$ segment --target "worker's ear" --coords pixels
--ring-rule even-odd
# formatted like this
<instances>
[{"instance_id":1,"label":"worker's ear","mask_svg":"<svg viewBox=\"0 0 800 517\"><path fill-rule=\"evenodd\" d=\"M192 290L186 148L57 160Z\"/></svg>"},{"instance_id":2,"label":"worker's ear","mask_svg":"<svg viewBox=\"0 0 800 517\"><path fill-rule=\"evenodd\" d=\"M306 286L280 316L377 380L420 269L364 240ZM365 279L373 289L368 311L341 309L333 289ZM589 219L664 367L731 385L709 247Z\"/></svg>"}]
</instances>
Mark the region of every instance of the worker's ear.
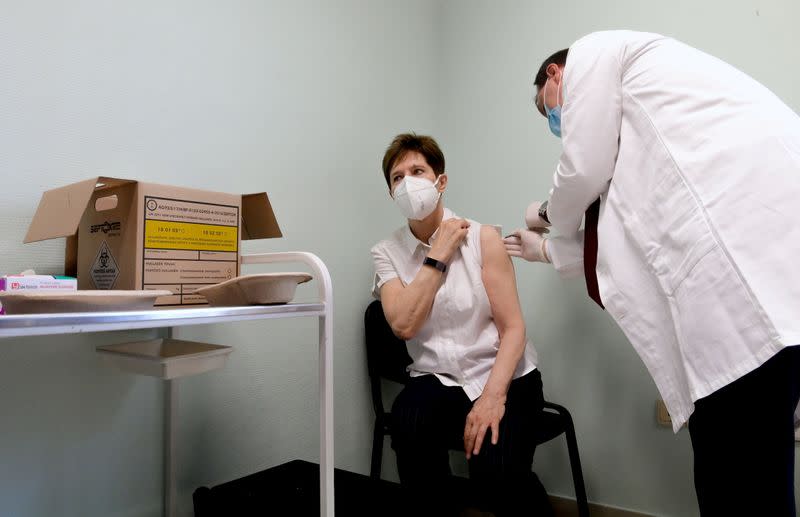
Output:
<instances>
[{"instance_id":1,"label":"worker's ear","mask_svg":"<svg viewBox=\"0 0 800 517\"><path fill-rule=\"evenodd\" d=\"M546 70L547 76L551 78L555 77L560 74L561 69L558 65L554 63L550 63L547 68Z\"/></svg>"},{"instance_id":2,"label":"worker's ear","mask_svg":"<svg viewBox=\"0 0 800 517\"><path fill-rule=\"evenodd\" d=\"M441 194L445 191L448 179L447 174L443 173L436 179L438 180L437 189Z\"/></svg>"}]
</instances>

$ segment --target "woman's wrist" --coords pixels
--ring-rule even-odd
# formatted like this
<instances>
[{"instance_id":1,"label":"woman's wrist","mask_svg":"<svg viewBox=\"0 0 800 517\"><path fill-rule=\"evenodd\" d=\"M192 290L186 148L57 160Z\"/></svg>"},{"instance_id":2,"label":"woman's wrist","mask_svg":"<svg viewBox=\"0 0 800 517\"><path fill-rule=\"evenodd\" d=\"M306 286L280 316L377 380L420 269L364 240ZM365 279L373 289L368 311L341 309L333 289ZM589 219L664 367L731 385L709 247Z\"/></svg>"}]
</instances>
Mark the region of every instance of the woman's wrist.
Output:
<instances>
[{"instance_id":1,"label":"woman's wrist","mask_svg":"<svg viewBox=\"0 0 800 517\"><path fill-rule=\"evenodd\" d=\"M507 389L500 387L493 387L487 385L482 393L482 397L486 396L485 397L501 401L504 404L507 397Z\"/></svg>"},{"instance_id":2,"label":"woman's wrist","mask_svg":"<svg viewBox=\"0 0 800 517\"><path fill-rule=\"evenodd\" d=\"M434 247L432 247L426 256L446 264L449 264L450 257L444 252Z\"/></svg>"}]
</instances>

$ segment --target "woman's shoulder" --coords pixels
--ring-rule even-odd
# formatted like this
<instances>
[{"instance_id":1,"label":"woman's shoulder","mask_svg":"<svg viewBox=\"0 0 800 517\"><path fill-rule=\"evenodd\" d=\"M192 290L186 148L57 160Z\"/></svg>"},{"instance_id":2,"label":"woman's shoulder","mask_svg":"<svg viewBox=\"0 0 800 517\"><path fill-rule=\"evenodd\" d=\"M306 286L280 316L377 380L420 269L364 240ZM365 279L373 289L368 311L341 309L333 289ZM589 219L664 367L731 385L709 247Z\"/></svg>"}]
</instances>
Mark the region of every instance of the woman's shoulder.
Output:
<instances>
[{"instance_id":1,"label":"woman's shoulder","mask_svg":"<svg viewBox=\"0 0 800 517\"><path fill-rule=\"evenodd\" d=\"M480 242L483 234L496 234L500 236L501 230L499 225L486 224L469 218L463 218L471 224L468 231L468 239Z\"/></svg>"},{"instance_id":2,"label":"woman's shoulder","mask_svg":"<svg viewBox=\"0 0 800 517\"><path fill-rule=\"evenodd\" d=\"M447 208L445 210L443 220L454 218L458 218L463 219L470 223L470 230L474 229L479 230L482 225L481 223L471 218L462 216L463 215L458 214Z\"/></svg>"},{"instance_id":3,"label":"woman's shoulder","mask_svg":"<svg viewBox=\"0 0 800 517\"><path fill-rule=\"evenodd\" d=\"M502 230L500 225L486 224L464 217L470 224L467 237L468 247L479 264L483 264L483 248L485 243L492 242L486 240L502 240Z\"/></svg>"},{"instance_id":4,"label":"woman's shoulder","mask_svg":"<svg viewBox=\"0 0 800 517\"><path fill-rule=\"evenodd\" d=\"M484 226L483 224L473 219L453 214L454 217L460 217L466 220L469 224L467 235L465 240L466 246L462 248L462 252L467 256L471 256L480 264L482 259L481 246L481 233Z\"/></svg>"}]
</instances>

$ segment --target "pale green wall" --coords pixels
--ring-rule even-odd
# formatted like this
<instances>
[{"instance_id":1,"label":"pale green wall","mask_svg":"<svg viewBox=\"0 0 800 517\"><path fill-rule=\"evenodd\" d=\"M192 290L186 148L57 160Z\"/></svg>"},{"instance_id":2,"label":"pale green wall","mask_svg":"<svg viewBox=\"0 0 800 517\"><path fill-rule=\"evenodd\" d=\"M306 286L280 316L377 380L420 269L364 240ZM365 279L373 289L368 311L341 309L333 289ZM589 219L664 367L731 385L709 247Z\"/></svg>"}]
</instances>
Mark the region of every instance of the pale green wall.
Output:
<instances>
[{"instance_id":1,"label":"pale green wall","mask_svg":"<svg viewBox=\"0 0 800 517\"><path fill-rule=\"evenodd\" d=\"M52 1L5 4L0 23L0 179L0 272L16 272L32 265L42 272L58 272L64 254L62 241L25 245L21 241L42 189L101 174L235 192L268 191L286 238L245 244L245 251L312 250L325 260L333 274L335 302L336 465L360 472L368 471L372 416L364 360L361 323L371 278L370 246L402 222L389 200L378 168L382 152L394 134L411 129L437 136L446 154L451 181L446 203L463 215L512 229L528 201L545 194L559 147L529 103L532 75L545 55L596 28L629 28L667 32L728 60L766 83L796 109L800 109L796 2L629 2L307 1L148 1L111 4L97 0L68 4ZM152 336L153 332L0 340L0 458L0 515L152 516L161 514L161 386L157 380L120 374L102 364L92 349L99 344ZM695 515L688 436L654 426L656 391L637 356L610 319L587 302L580 282L564 283L547 267L521 264L516 268L530 334L539 349L547 397L567 405L575 417L590 499L667 516ZM227 369L179 381L179 484L183 514L189 516L191 491L199 485L222 482L294 458L317 460L318 426L316 325L313 320L292 319L180 330L180 337L236 345ZM551 493L572 494L564 447L553 443L537 452L537 469ZM386 454L384 477L396 478L391 452ZM311 286L299 290L299 299L314 298Z\"/></svg>"},{"instance_id":2,"label":"pale green wall","mask_svg":"<svg viewBox=\"0 0 800 517\"><path fill-rule=\"evenodd\" d=\"M23 245L23 237L42 190L100 174L234 192L268 191L285 236L280 240L244 243L245 251L309 250L318 254L332 271L335 295L336 464L363 472L368 466L371 417L362 336L363 310L369 300L370 246L400 221L389 205L378 163L392 135L411 128L430 132L434 121L436 4L428 2L315 1L293 2L183 0L122 2L2 2L0 39L0 271L13 273L32 266L43 273L61 270L64 241ZM0 340L0 514L4 516L156 516L161 512L161 386L157 380L120 374L102 365L93 350L97 344L129 340L148 333ZM189 515L191 491L200 484L215 484L295 458L317 459L318 428L316 319L294 319L190 330L178 335L237 346L226 369L179 382L179 479L183 515ZM298 296L309 299L316 289L303 288Z\"/></svg>"},{"instance_id":3,"label":"pale green wall","mask_svg":"<svg viewBox=\"0 0 800 517\"><path fill-rule=\"evenodd\" d=\"M447 157L450 177L447 203L457 211L482 221L503 224L508 231L522 224L523 210L530 201L546 197L561 147L531 103L533 77L543 59L590 31L620 28L659 32L676 37L730 62L765 83L796 110L800 112L800 42L796 22L800 17L800 4L795 1L614 1L598 2L567 0L549 2L497 1L491 2L454 0L446 2L440 27L442 48L436 130ZM529 332L539 351L546 396L569 407L576 422L589 498L595 501L661 515L688 516L697 514L692 478L690 442L685 429L674 436L669 428L656 427L654 406L658 392L638 357L611 319L588 300L582 280L564 282L547 266L517 263L518 283ZM560 444L543 447L536 454L535 467L549 491L558 494L573 494L565 447ZM742 414L730 415L732 427L738 418L757 418L753 408L742 408Z\"/></svg>"}]
</instances>

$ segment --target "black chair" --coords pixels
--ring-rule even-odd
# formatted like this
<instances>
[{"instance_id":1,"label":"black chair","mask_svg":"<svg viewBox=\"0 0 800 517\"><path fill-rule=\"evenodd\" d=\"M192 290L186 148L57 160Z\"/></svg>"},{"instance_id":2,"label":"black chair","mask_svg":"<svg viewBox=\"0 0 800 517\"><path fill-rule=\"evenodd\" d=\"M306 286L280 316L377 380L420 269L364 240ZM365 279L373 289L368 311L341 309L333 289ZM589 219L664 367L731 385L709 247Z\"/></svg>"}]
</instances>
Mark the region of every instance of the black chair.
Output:
<instances>
[{"instance_id":1,"label":"black chair","mask_svg":"<svg viewBox=\"0 0 800 517\"><path fill-rule=\"evenodd\" d=\"M370 303L365 312L365 338L367 350L367 360L375 418L370 475L373 479L379 479L381 471L384 437L390 434L390 413L384 410L381 379L387 379L404 385L410 379L406 368L412 361L408 354L404 341L395 336L385 318L381 302L376 300ZM575 491L579 517L589 517L589 512L574 426L570 413L562 406L545 401L542 422L536 437L537 446L565 433Z\"/></svg>"}]
</instances>

